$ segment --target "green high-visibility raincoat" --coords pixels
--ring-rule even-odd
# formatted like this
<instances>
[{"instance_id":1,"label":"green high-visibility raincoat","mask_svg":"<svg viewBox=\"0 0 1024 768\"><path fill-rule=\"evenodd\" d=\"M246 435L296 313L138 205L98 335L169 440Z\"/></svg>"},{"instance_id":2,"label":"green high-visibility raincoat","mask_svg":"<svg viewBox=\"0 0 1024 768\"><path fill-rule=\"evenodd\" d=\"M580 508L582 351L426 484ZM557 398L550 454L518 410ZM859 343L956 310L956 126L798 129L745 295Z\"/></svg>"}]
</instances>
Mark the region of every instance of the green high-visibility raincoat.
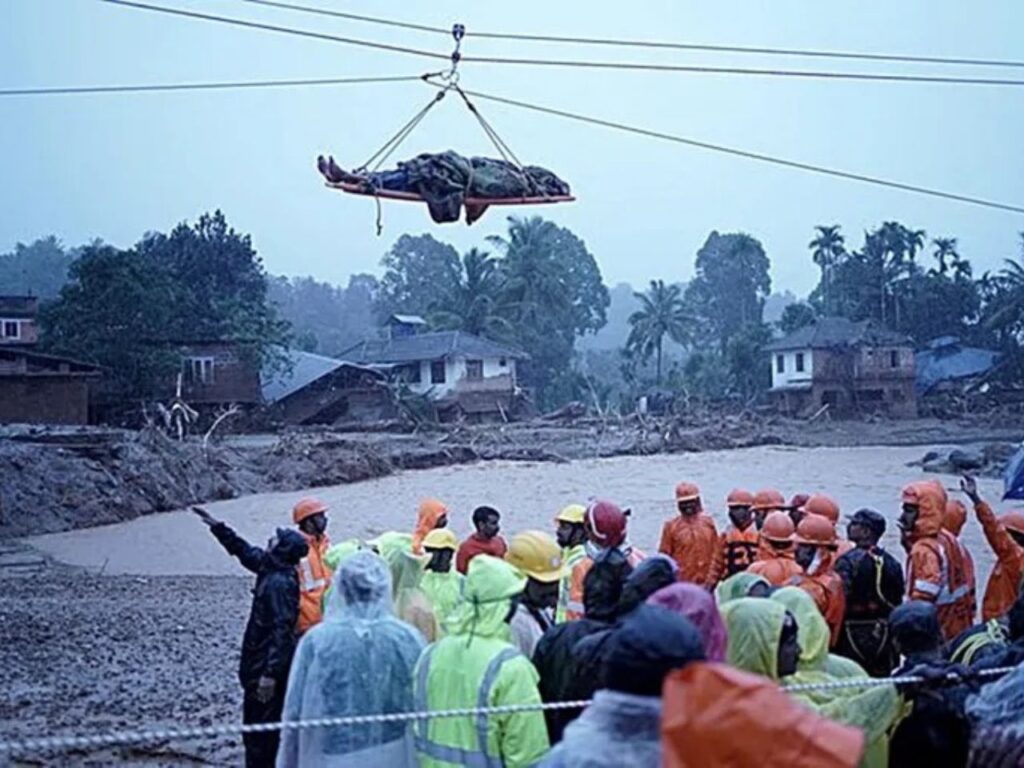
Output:
<instances>
[{"instance_id":1,"label":"green high-visibility raincoat","mask_svg":"<svg viewBox=\"0 0 1024 768\"><path fill-rule=\"evenodd\" d=\"M748 596L748 592L754 585L760 583L770 587L769 581L762 576L743 571L726 578L718 584L715 590L716 603L720 606L737 599Z\"/></svg>"},{"instance_id":2,"label":"green high-visibility raincoat","mask_svg":"<svg viewBox=\"0 0 1024 768\"><path fill-rule=\"evenodd\" d=\"M420 584L420 588L430 601L439 624L440 637L447 633L447 624L461 600L464 577L453 568L447 572L442 573L428 570L423 574Z\"/></svg>"},{"instance_id":3,"label":"green high-visibility raincoat","mask_svg":"<svg viewBox=\"0 0 1024 768\"><path fill-rule=\"evenodd\" d=\"M429 710L539 703L538 675L531 662L509 642L510 635L506 619L511 612L512 598L523 591L526 581L505 561L481 554L472 560L463 587L463 601L449 620L449 635L426 648L419 660L414 677L416 709ZM521 768L537 764L550 749L544 715L540 710L522 713L441 718L415 723L415 745L421 768L447 768L452 765L473 768Z\"/></svg>"},{"instance_id":4,"label":"green high-visibility raincoat","mask_svg":"<svg viewBox=\"0 0 1024 768\"><path fill-rule=\"evenodd\" d=\"M439 638L439 623L430 600L421 587L421 583L429 557L422 555L417 555L412 552L412 535L395 532L386 532L371 542L376 546L381 556L388 564L391 569L395 616L415 627L421 632L429 643Z\"/></svg>"}]
</instances>

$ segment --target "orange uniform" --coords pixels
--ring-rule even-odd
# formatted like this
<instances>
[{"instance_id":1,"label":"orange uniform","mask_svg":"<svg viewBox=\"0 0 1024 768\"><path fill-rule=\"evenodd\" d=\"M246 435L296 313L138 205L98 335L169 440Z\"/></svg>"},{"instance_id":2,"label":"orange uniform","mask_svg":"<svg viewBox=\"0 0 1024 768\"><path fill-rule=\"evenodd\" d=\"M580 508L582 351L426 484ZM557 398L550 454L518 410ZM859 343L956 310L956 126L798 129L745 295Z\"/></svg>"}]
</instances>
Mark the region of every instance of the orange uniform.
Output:
<instances>
[{"instance_id":1,"label":"orange uniform","mask_svg":"<svg viewBox=\"0 0 1024 768\"><path fill-rule=\"evenodd\" d=\"M746 570L750 573L764 577L774 586L784 586L790 583L792 578L803 573L802 569L793 558L793 548L792 541L795 531L792 520L786 512L776 511L766 516L760 535L761 539L758 559ZM789 545L784 550L771 546L771 542Z\"/></svg>"},{"instance_id":2,"label":"orange uniform","mask_svg":"<svg viewBox=\"0 0 1024 768\"><path fill-rule=\"evenodd\" d=\"M570 580L570 591L569 600L566 610L566 619L570 621L584 618L584 582L587 574L594 563L593 559L587 555L572 568ZM644 553L637 549L627 546L623 551L630 566L635 569L646 557Z\"/></svg>"},{"instance_id":3,"label":"orange uniform","mask_svg":"<svg viewBox=\"0 0 1024 768\"><path fill-rule=\"evenodd\" d=\"M812 597L829 627L832 647L838 641L845 612L845 590L841 577L834 570L836 544L837 540L834 525L829 518L810 512L799 522L794 539L795 544L814 546L814 559L805 572L793 578L791 584L804 590Z\"/></svg>"},{"instance_id":4,"label":"orange uniform","mask_svg":"<svg viewBox=\"0 0 1024 768\"><path fill-rule=\"evenodd\" d=\"M720 535L716 561L712 571L715 582L748 569L756 560L758 552L760 537L755 525L752 523L743 531L734 526Z\"/></svg>"},{"instance_id":5,"label":"orange uniform","mask_svg":"<svg viewBox=\"0 0 1024 768\"><path fill-rule=\"evenodd\" d=\"M704 513L697 486L683 482L676 489L677 503L697 503L698 512L692 515L680 515L664 524L658 551L673 559L679 567L678 577L680 581L688 581L711 589L717 582L714 571L719 549L718 534L713 520Z\"/></svg>"},{"instance_id":6,"label":"orange uniform","mask_svg":"<svg viewBox=\"0 0 1024 768\"><path fill-rule=\"evenodd\" d=\"M967 517L967 511L965 505L958 500L948 500L943 521L943 528L951 533L955 537L963 561L966 580L970 597L969 603L972 619L977 613L977 600L976 577L974 562L970 551L959 538Z\"/></svg>"},{"instance_id":7,"label":"orange uniform","mask_svg":"<svg viewBox=\"0 0 1024 768\"><path fill-rule=\"evenodd\" d=\"M422 541L430 532L436 528L439 521L448 514L448 510L444 503L436 499L424 499L419 506L417 524L412 537L412 553L419 555L423 554Z\"/></svg>"},{"instance_id":8,"label":"orange uniform","mask_svg":"<svg viewBox=\"0 0 1024 768\"><path fill-rule=\"evenodd\" d=\"M806 514L815 514L820 515L830 520L836 530L836 543L837 549L835 555L835 560L855 548L854 543L839 536L840 508L837 502L831 497L824 494L815 494L808 497L802 508Z\"/></svg>"},{"instance_id":9,"label":"orange uniform","mask_svg":"<svg viewBox=\"0 0 1024 768\"><path fill-rule=\"evenodd\" d=\"M779 587L788 585L793 578L802 574L802 570L793 558L792 552L785 552L776 556L754 562L748 569L749 573L762 576L774 586Z\"/></svg>"},{"instance_id":10,"label":"orange uniform","mask_svg":"<svg viewBox=\"0 0 1024 768\"><path fill-rule=\"evenodd\" d=\"M1024 535L1024 512L1013 512L997 517L983 500L975 505L975 513L982 526L985 536L997 559L986 586L982 607L982 619L986 621L1004 615L1013 604L1021 590L1024 579L1024 549L1010 536L1009 529Z\"/></svg>"},{"instance_id":11,"label":"orange uniform","mask_svg":"<svg viewBox=\"0 0 1024 768\"><path fill-rule=\"evenodd\" d=\"M299 563L298 568L300 594L299 613L297 624L297 633L302 634L322 620L323 595L331 584L332 572L323 559L331 545L327 535L312 536L300 531L308 543L308 554Z\"/></svg>"},{"instance_id":12,"label":"orange uniform","mask_svg":"<svg viewBox=\"0 0 1024 768\"><path fill-rule=\"evenodd\" d=\"M967 575L956 538L942 527L947 499L944 489L936 481L921 481L908 485L903 491L903 503L917 505L919 511L909 536L911 547L907 562L907 582L908 597L913 600L922 600L935 604L944 638L949 641L973 624Z\"/></svg>"}]
</instances>

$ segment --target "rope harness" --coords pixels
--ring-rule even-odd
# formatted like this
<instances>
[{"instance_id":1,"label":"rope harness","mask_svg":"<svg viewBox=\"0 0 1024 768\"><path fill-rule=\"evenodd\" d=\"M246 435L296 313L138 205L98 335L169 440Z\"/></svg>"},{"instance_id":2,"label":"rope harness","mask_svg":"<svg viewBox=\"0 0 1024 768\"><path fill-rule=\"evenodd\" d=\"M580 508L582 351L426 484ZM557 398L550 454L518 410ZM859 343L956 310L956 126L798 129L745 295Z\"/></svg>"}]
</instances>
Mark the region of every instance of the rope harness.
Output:
<instances>
[{"instance_id":1,"label":"rope harness","mask_svg":"<svg viewBox=\"0 0 1024 768\"><path fill-rule=\"evenodd\" d=\"M471 717L569 709L582 709L591 704L589 700L480 707L351 716L268 723L224 725L186 728L119 731L90 735L74 735L2 741L0 745L0 755L22 755L87 748L95 749L179 740L276 731L355 726L382 723L415 722L439 718ZM782 686L782 690L792 693L839 690L850 688L865 688L879 686L937 682L912 675L896 678L864 678ZM972 680L1005 675L1017 667L1002 667L963 675L951 674L940 680L941 684L958 684Z\"/></svg>"}]
</instances>

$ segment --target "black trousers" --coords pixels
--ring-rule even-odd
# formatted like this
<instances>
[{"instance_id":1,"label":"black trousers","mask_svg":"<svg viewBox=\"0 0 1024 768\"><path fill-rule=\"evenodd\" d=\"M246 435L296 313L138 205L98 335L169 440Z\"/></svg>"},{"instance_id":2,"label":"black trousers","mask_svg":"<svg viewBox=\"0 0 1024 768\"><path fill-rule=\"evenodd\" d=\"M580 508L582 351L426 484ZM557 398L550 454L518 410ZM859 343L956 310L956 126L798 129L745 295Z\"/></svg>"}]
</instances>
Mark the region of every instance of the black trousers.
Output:
<instances>
[{"instance_id":1,"label":"black trousers","mask_svg":"<svg viewBox=\"0 0 1024 768\"><path fill-rule=\"evenodd\" d=\"M276 730L262 733L243 733L243 740L245 751L245 768L274 768L280 741L280 732ZM280 681L270 701L264 703L257 700L255 687L245 690L243 702L243 724L250 724L280 721L283 709L286 685Z\"/></svg>"}]
</instances>

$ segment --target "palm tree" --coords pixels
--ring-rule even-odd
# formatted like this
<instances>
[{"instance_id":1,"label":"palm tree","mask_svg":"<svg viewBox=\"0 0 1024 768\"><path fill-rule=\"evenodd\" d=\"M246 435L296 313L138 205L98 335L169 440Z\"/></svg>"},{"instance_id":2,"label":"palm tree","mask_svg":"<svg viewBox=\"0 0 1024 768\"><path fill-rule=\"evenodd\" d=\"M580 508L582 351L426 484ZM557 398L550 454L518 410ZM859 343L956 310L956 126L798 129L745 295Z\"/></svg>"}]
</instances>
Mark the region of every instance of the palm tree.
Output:
<instances>
[{"instance_id":1,"label":"palm tree","mask_svg":"<svg viewBox=\"0 0 1024 768\"><path fill-rule=\"evenodd\" d=\"M648 291L634 294L643 306L629 317L631 329L626 345L628 351L637 353L647 361L653 353L656 357L656 382L661 384L664 339L667 335L673 342L682 343L687 339L693 320L686 310L680 285L667 285L660 279L651 281Z\"/></svg>"},{"instance_id":2,"label":"palm tree","mask_svg":"<svg viewBox=\"0 0 1024 768\"><path fill-rule=\"evenodd\" d=\"M934 247L933 255L938 263L938 274L943 275L947 274L948 268L947 259L954 259L958 258L957 247L957 239L950 237L938 237L931 240Z\"/></svg>"},{"instance_id":3,"label":"palm tree","mask_svg":"<svg viewBox=\"0 0 1024 768\"><path fill-rule=\"evenodd\" d=\"M511 320L529 327L541 327L545 324L541 322L553 307L562 306L565 302L565 286L555 260L551 258L554 239L557 235L557 227L551 222L535 216L530 218L510 217L508 239L493 235L487 240L504 252L501 268L503 276L502 294L504 303L503 310L507 312Z\"/></svg>"},{"instance_id":4,"label":"palm tree","mask_svg":"<svg viewBox=\"0 0 1024 768\"><path fill-rule=\"evenodd\" d=\"M462 261L463 274L458 285L431 305L429 319L431 326L443 330L462 330L469 333L497 338L505 338L511 335L511 325L499 305L501 290L501 275L497 261L486 252L473 248L464 255Z\"/></svg>"},{"instance_id":5,"label":"palm tree","mask_svg":"<svg viewBox=\"0 0 1024 768\"><path fill-rule=\"evenodd\" d=\"M845 252L844 245L845 241L843 235L839 232L840 225L823 226L819 225L815 227L819 234L807 246L813 250L813 261L821 268L822 278L824 308L826 316L831 311L830 288L832 268Z\"/></svg>"},{"instance_id":6,"label":"palm tree","mask_svg":"<svg viewBox=\"0 0 1024 768\"><path fill-rule=\"evenodd\" d=\"M989 283L989 301L992 311L985 324L1003 337L1017 339L1024 328L1024 232L1021 232L1021 254L1018 260L1006 259L1004 268L999 274L992 278L986 273L982 280Z\"/></svg>"},{"instance_id":7,"label":"palm tree","mask_svg":"<svg viewBox=\"0 0 1024 768\"><path fill-rule=\"evenodd\" d=\"M903 236L903 240L905 249L910 262L910 268L911 272L916 271L916 255L918 251L924 248L927 236L925 230L912 230L904 227Z\"/></svg>"}]
</instances>

